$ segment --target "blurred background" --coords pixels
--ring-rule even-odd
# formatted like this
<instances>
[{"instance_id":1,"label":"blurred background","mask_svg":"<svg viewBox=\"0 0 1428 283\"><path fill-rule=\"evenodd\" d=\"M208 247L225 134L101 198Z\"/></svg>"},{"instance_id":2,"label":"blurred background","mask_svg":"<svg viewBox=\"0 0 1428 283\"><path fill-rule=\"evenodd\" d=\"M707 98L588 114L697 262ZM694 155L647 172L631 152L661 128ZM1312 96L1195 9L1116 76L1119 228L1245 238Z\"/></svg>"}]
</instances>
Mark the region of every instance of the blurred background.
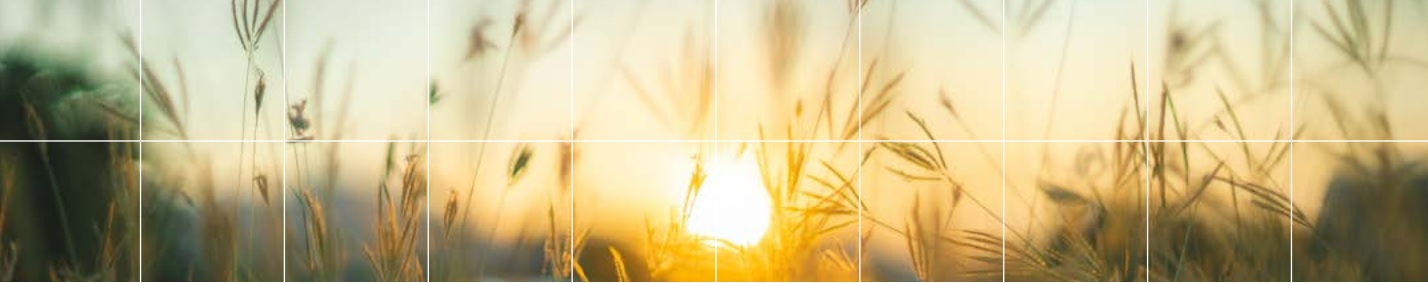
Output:
<instances>
[{"instance_id":1,"label":"blurred background","mask_svg":"<svg viewBox=\"0 0 1428 283\"><path fill-rule=\"evenodd\" d=\"M1202 281L1421 280L1428 275L1411 267L1428 261L1428 227L1414 216L1428 211L1423 127L1415 127L1428 103L1418 92L1428 64L1428 6L1418 1L1263 0L1149 1L956 0L609 1L177 0L31 1L0 1L0 156L4 190L2 266L15 267L0 280L302 281L947 281L1198 280ZM36 140L116 140L60 146Z\"/></svg>"}]
</instances>

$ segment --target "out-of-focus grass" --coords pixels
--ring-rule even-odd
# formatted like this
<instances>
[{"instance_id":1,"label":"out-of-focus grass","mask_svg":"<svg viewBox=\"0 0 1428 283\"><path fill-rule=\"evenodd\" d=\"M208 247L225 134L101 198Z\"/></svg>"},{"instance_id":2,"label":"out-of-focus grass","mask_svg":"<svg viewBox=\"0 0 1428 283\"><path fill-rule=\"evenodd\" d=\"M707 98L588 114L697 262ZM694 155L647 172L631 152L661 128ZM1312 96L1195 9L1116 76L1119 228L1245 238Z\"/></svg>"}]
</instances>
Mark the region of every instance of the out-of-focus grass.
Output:
<instances>
[{"instance_id":1,"label":"out-of-focus grass","mask_svg":"<svg viewBox=\"0 0 1428 283\"><path fill-rule=\"evenodd\" d=\"M835 78L861 72L859 97L826 81L810 83L777 76L780 89L802 90L783 116L758 124L759 139L835 139L843 142L770 141L715 145L755 156L772 208L771 225L763 239L748 246L695 235L688 228L693 207L708 177L704 166L721 151L704 149L695 159L683 200L666 222L646 221L638 248L593 244L589 231L564 225L562 207L580 205L569 189L580 181L572 171L584 161L570 142L550 147L516 146L502 172L508 182L537 178L554 178L540 227L540 249L520 252L540 255L542 267L533 278L556 280L696 280L712 276L733 281L853 281L866 254L849 253L849 246L866 246L871 237L894 237L904 244L913 280L1142 281L1422 280L1428 276L1416 267L1428 263L1428 225L1421 223L1428 185L1419 161L1389 143L1352 143L1343 153L1316 219L1292 202L1283 176L1292 144L1283 141L1188 142L1210 134L1249 140L1245 120L1256 114L1240 110L1231 87L1211 93L1184 93L1165 82L1140 81L1134 60L1124 72L1133 79L1124 91L1133 98L1111 127L1114 141L1093 156L1107 165L1088 180L1054 178L1055 164L1036 168L1035 197L1057 211L1031 216L1050 227L1013 227L957 175L958 160L985 157L952 155L936 142L851 142L870 121L913 124L911 138L935 140L938 127L968 127L951 102L944 103L942 113L888 113L909 70L894 70L873 57L862 71L832 65L822 77ZM290 280L489 280L485 267L503 259L485 257L495 245L468 242L467 231L503 225L468 226L478 183L451 192L437 213L427 213L426 147L387 147L370 219L372 240L357 242L336 212L342 144L289 143L296 183L273 187L275 173L237 165L238 171L252 170L247 203L269 205L276 199L295 199L282 255L248 251L250 225L282 228L275 209L248 210L216 193L210 163L185 144L171 147L175 160L141 160L130 143L5 143L0 149L0 280L272 280L282 272L275 259L288 258ZM117 107L104 84L69 67L36 62L42 54L6 54L0 92L0 135L9 141L77 137L132 138L137 114ZM1395 58L1386 51L1393 22L1364 2L1327 3L1328 16L1307 19L1314 33L1335 47L1351 67L1374 77ZM667 113L676 132L701 133L711 110L710 71L697 47L679 65L698 89L637 93L654 113ZM880 167L917 186L906 222L871 213L857 178L875 157L900 166ZM142 77L147 114L167 123L148 129L187 138L183 111L187 90L173 91L150 63L132 71ZM1394 139L1386 108L1352 109L1325 97L1337 129L1350 138ZM516 12L501 65L515 48L543 49L568 35L548 22L526 22L555 18L529 9ZM232 1L235 32L244 53L255 50L279 1ZM298 140L342 137L339 129L346 114L315 117L305 101L287 105L291 135ZM195 167L182 190L138 191L138 162L181 162ZM794 54L798 45L778 40L801 32L799 6L781 2L770 5L769 54ZM1017 6L1013 23L1019 37L1036 28L1045 9L1057 3L1046 1ZM1189 121L1177 104L1197 98L1224 108L1208 121ZM962 227L954 213L978 213L995 219L1007 233ZM260 69L243 93L259 110L270 91ZM426 237L442 239L438 247L457 255L426 262ZM532 175L537 155L559 158L548 176ZM1172 60L1193 58L1197 41L1181 38L1185 54L1172 54ZM1277 136L1299 137L1304 125L1292 125ZM495 47L478 38L471 45L477 54ZM446 234L426 235L427 216ZM774 63L768 73L781 74L797 67ZM313 105L342 100L317 92ZM448 95L435 87L427 96L431 104ZM849 14L863 13L864 1L851 1ZM928 195L951 196L943 202L923 202ZM260 146L238 152L256 160ZM1160 93L1144 93L1146 84L1162 86ZM1390 104L1377 88L1364 91ZM1000 30L976 10L982 24ZM463 266L477 266L478 272L458 272ZM489 113L486 129L499 118ZM686 262L715 262L717 268ZM856 158L854 166L835 161ZM837 103L854 96L860 103Z\"/></svg>"}]
</instances>

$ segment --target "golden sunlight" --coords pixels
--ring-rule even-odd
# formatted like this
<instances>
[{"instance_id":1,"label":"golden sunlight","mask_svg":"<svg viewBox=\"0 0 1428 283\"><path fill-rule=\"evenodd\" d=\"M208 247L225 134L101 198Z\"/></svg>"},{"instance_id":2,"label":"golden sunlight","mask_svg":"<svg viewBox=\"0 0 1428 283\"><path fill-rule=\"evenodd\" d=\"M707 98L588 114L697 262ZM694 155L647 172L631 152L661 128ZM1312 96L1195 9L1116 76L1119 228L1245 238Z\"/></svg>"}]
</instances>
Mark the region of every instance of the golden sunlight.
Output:
<instances>
[{"instance_id":1,"label":"golden sunlight","mask_svg":"<svg viewBox=\"0 0 1428 283\"><path fill-rule=\"evenodd\" d=\"M732 162L716 163L709 167L708 175L695 199L687 226L690 233L726 241L740 245L752 245L758 243L768 228L772 211L770 197L762 182L762 176L756 164L748 159L740 158Z\"/></svg>"}]
</instances>

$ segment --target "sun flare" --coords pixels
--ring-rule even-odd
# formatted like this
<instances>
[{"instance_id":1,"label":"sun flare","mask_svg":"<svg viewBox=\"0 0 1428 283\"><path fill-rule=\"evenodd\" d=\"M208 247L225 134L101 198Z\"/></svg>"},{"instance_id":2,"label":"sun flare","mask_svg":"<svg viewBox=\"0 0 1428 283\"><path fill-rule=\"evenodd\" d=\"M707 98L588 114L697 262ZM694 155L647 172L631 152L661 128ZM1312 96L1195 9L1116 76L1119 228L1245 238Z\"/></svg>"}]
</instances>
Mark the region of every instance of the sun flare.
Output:
<instances>
[{"instance_id":1,"label":"sun flare","mask_svg":"<svg viewBox=\"0 0 1428 283\"><path fill-rule=\"evenodd\" d=\"M695 200L686 226L690 233L722 240L741 245L752 245L758 243L768 228L772 211L770 198L762 182L761 174L756 165L750 160L741 158L730 162L712 164L709 168L708 174Z\"/></svg>"}]
</instances>

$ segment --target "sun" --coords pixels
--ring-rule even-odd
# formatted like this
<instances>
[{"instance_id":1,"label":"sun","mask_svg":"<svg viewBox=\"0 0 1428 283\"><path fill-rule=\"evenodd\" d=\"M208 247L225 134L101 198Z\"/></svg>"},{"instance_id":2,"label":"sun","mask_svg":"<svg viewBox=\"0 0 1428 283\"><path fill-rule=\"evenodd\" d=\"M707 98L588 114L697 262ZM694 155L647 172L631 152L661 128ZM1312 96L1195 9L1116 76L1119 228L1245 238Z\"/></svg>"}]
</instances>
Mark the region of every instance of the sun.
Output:
<instances>
[{"instance_id":1,"label":"sun","mask_svg":"<svg viewBox=\"0 0 1428 283\"><path fill-rule=\"evenodd\" d=\"M745 246L756 244L760 241L770 225L772 210L770 197L762 182L762 176L756 164L744 157L726 162L712 164L695 200L686 227L690 233L722 240Z\"/></svg>"}]
</instances>

